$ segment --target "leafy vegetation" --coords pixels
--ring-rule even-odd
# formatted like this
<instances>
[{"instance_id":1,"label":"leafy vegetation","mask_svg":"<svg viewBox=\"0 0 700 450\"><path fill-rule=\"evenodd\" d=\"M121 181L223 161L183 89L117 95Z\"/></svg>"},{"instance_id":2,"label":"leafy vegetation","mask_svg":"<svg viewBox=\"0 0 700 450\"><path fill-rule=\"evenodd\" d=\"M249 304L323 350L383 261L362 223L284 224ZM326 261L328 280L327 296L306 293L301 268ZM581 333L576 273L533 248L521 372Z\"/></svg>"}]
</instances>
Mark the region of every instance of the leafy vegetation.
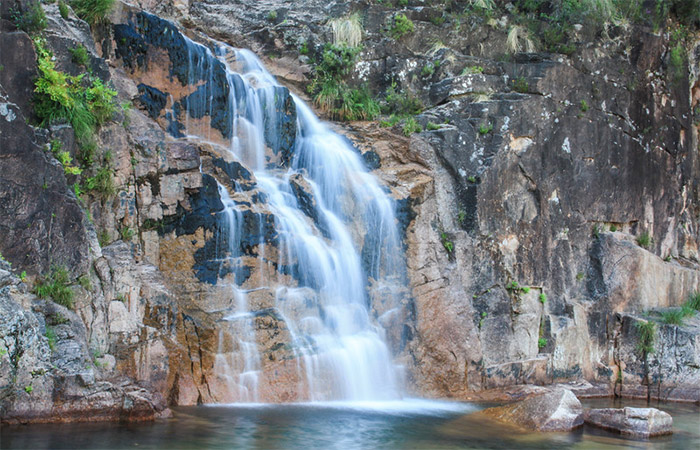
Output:
<instances>
[{"instance_id":1,"label":"leafy vegetation","mask_svg":"<svg viewBox=\"0 0 700 450\"><path fill-rule=\"evenodd\" d=\"M519 77L512 80L512 86L515 91L521 93L527 93L529 90L529 84L527 80L523 77Z\"/></svg>"},{"instance_id":2,"label":"leafy vegetation","mask_svg":"<svg viewBox=\"0 0 700 450\"><path fill-rule=\"evenodd\" d=\"M386 99L382 109L384 113L390 114L394 114L400 117L406 117L415 115L421 113L424 107L421 101L410 93L405 91L401 92L397 91L397 85L394 81L386 92Z\"/></svg>"},{"instance_id":3,"label":"leafy vegetation","mask_svg":"<svg viewBox=\"0 0 700 450\"><path fill-rule=\"evenodd\" d=\"M39 278L33 292L40 298L51 298L54 302L72 309L73 305L73 292L70 288L70 280L68 272L66 268L61 266L53 266L49 274Z\"/></svg>"},{"instance_id":4,"label":"leafy vegetation","mask_svg":"<svg viewBox=\"0 0 700 450\"><path fill-rule=\"evenodd\" d=\"M483 124L479 127L478 131L480 135L485 135L492 131L493 129L493 124L489 123L487 124Z\"/></svg>"},{"instance_id":5,"label":"leafy vegetation","mask_svg":"<svg viewBox=\"0 0 700 450\"><path fill-rule=\"evenodd\" d=\"M87 22L92 25L105 21L106 16L112 9L115 0L71 0L70 3L76 15Z\"/></svg>"},{"instance_id":6,"label":"leafy vegetation","mask_svg":"<svg viewBox=\"0 0 700 450\"><path fill-rule=\"evenodd\" d=\"M635 324L638 336L638 341L637 348L642 354L645 359L647 355L654 352L654 347L656 336L656 327L654 322L648 321L640 321Z\"/></svg>"},{"instance_id":7,"label":"leafy vegetation","mask_svg":"<svg viewBox=\"0 0 700 450\"><path fill-rule=\"evenodd\" d=\"M638 245L642 247L647 249L651 247L653 240L650 234L646 231L645 231L637 237L636 241Z\"/></svg>"},{"instance_id":8,"label":"leafy vegetation","mask_svg":"<svg viewBox=\"0 0 700 450\"><path fill-rule=\"evenodd\" d=\"M389 34L393 39L398 40L404 36L413 32L414 30L414 23L404 14L400 13L393 16L392 24L389 30Z\"/></svg>"},{"instance_id":9,"label":"leafy vegetation","mask_svg":"<svg viewBox=\"0 0 700 450\"><path fill-rule=\"evenodd\" d=\"M57 341L57 336L53 327L47 325L46 327L45 334L44 334L48 341L48 344L51 351L55 351L56 339Z\"/></svg>"},{"instance_id":10,"label":"leafy vegetation","mask_svg":"<svg viewBox=\"0 0 700 450\"><path fill-rule=\"evenodd\" d=\"M454 244L450 239L447 233L443 232L442 232L440 236L441 242L443 246L448 253L448 254L452 254L454 250Z\"/></svg>"},{"instance_id":11,"label":"leafy vegetation","mask_svg":"<svg viewBox=\"0 0 700 450\"><path fill-rule=\"evenodd\" d=\"M64 20L68 19L70 10L68 6L63 0L59 0L58 4L59 12L61 16Z\"/></svg>"},{"instance_id":12,"label":"leafy vegetation","mask_svg":"<svg viewBox=\"0 0 700 450\"><path fill-rule=\"evenodd\" d=\"M45 46L44 40L40 38L34 38L38 59L39 76L35 82L34 110L42 126L47 126L53 123L67 121L73 126L77 141L81 144L91 142L96 129L111 118L116 109L115 97L117 92L108 88L97 78L84 81L84 75L72 76L56 70L51 53Z\"/></svg>"},{"instance_id":13,"label":"leafy vegetation","mask_svg":"<svg viewBox=\"0 0 700 450\"><path fill-rule=\"evenodd\" d=\"M353 67L360 49L342 43L340 44L325 44L320 60L315 67L315 77L309 87L309 92L314 94L314 104L335 119L344 120L372 120L380 114L380 105L373 97L367 85L357 88L350 88L344 79Z\"/></svg>"},{"instance_id":14,"label":"leafy vegetation","mask_svg":"<svg viewBox=\"0 0 700 450\"><path fill-rule=\"evenodd\" d=\"M70 54L71 52L73 62L78 65L87 66L89 59L89 54L86 48L82 45L79 45L74 48L69 49Z\"/></svg>"},{"instance_id":15,"label":"leafy vegetation","mask_svg":"<svg viewBox=\"0 0 700 450\"><path fill-rule=\"evenodd\" d=\"M543 348L547 346L548 341L546 338L540 337L538 340L538 348L542 349Z\"/></svg>"},{"instance_id":16,"label":"leafy vegetation","mask_svg":"<svg viewBox=\"0 0 700 450\"><path fill-rule=\"evenodd\" d=\"M404 122L402 130L403 134L407 137L414 133L418 133L422 131L421 125L416 121L414 117L408 117Z\"/></svg>"},{"instance_id":17,"label":"leafy vegetation","mask_svg":"<svg viewBox=\"0 0 700 450\"><path fill-rule=\"evenodd\" d=\"M41 5L41 2L37 0L26 7L23 13L18 10L13 10L11 14L14 23L17 28L30 34L38 33L44 30L47 26L47 19L44 11Z\"/></svg>"}]
</instances>

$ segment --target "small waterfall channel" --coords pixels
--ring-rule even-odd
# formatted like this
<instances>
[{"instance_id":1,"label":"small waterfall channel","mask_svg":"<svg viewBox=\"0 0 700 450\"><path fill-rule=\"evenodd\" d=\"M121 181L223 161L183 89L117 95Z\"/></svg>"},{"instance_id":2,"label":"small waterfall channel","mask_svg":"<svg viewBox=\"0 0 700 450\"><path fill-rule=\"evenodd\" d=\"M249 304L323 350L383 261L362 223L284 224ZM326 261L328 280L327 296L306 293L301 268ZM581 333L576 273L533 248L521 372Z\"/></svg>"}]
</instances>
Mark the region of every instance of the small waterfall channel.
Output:
<instances>
[{"instance_id":1,"label":"small waterfall channel","mask_svg":"<svg viewBox=\"0 0 700 450\"><path fill-rule=\"evenodd\" d=\"M229 122L220 125L231 131L226 157L251 171L258 194L274 217L274 228L279 238L275 246L266 241L263 229L255 243L245 233L246 213L252 208L237 195L248 188L232 178L229 183L216 182L224 209L220 214L218 256L235 276L226 280L246 278L236 271L245 270L241 248L244 242L257 248L258 277L254 283L229 282L235 307L223 317L214 371L225 383L235 402L260 402L267 398L259 389L264 370L256 333L257 312L250 305L252 295L261 288L275 293L274 307L267 310L285 324L291 340L288 349L296 365L300 401L376 401L398 399L401 394L401 371L395 366L383 329L372 310L371 289L381 298L385 317L398 307L397 292L405 283L403 252L391 197L366 168L359 153L345 139L324 125L304 102L281 87L252 52L219 45L214 52L187 39L189 58L189 79L206 81L186 103L185 133L191 138L210 140L211 126L189 118L204 117L226 117ZM213 90L208 88L224 81L214 73L213 66L224 65L229 94L223 116ZM270 151L284 146L279 142L292 136L294 145L284 151ZM286 98L286 110L295 111L295 117L279 112ZM279 269L275 271L265 270L270 263Z\"/></svg>"}]
</instances>

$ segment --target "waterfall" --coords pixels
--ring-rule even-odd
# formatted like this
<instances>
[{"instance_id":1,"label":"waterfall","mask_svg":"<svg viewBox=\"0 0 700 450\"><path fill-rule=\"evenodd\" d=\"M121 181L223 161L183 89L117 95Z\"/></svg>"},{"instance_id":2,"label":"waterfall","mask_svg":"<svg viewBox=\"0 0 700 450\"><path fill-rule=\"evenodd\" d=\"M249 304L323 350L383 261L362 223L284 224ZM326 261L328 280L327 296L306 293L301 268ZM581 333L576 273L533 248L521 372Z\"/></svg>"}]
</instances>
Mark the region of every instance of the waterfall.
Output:
<instances>
[{"instance_id":1,"label":"waterfall","mask_svg":"<svg viewBox=\"0 0 700 450\"><path fill-rule=\"evenodd\" d=\"M187 40L189 55L189 78L194 86L203 81L187 100L185 132L196 139L211 140L212 126L230 134L225 156L250 170L260 197L274 217L274 228L279 238L275 249L264 239L262 230L258 242L248 243L257 249L259 278L243 287L235 282L229 284L236 308L223 318L230 331L220 333L214 371L225 383L236 401L260 401L259 387L264 365L256 343L256 313L249 304L249 296L259 288L274 291L274 316L285 322L291 341L290 346L299 374L299 390L311 401L343 400L358 401L395 399L401 396L400 375L387 344L384 330L377 320L378 313L400 307L396 286L405 286L403 254L391 197L366 168L359 154L346 139L333 132L317 118L304 102L280 86L252 52L220 45L214 53L202 45ZM244 228L245 214L260 214L255 208L235 199L236 193L245 189L234 178L217 185L224 210L220 213L221 247L216 251L234 272L241 267ZM223 82L228 84L225 112L221 105L212 86ZM379 312L373 306L368 290L378 292L385 307ZM295 111L296 121L289 124L290 115L279 112L282 107ZM225 69L225 81L219 78L214 69L216 65ZM208 127L196 120L205 116L211 118ZM275 276L268 268L271 264L278 268ZM284 147L293 140L293 147Z\"/></svg>"}]
</instances>

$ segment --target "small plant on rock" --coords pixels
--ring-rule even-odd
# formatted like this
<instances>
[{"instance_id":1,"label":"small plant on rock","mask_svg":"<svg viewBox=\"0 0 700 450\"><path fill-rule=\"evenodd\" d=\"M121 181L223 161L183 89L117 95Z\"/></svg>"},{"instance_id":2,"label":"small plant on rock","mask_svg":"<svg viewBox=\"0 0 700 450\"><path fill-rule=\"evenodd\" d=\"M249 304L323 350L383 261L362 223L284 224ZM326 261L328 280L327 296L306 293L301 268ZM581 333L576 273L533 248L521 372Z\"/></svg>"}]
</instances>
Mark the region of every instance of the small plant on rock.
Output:
<instances>
[{"instance_id":1,"label":"small plant on rock","mask_svg":"<svg viewBox=\"0 0 700 450\"><path fill-rule=\"evenodd\" d=\"M529 84L527 80L523 77L519 77L513 80L512 79L512 84L513 88L516 92L523 93L527 93L529 90Z\"/></svg>"},{"instance_id":2,"label":"small plant on rock","mask_svg":"<svg viewBox=\"0 0 700 450\"><path fill-rule=\"evenodd\" d=\"M59 12L61 16L64 20L68 19L70 10L68 6L63 0L59 0L58 4Z\"/></svg>"},{"instance_id":3,"label":"small plant on rock","mask_svg":"<svg viewBox=\"0 0 700 450\"><path fill-rule=\"evenodd\" d=\"M115 0L72 0L70 3L76 15L87 22L92 25L105 21L106 17L112 9Z\"/></svg>"},{"instance_id":4,"label":"small plant on rock","mask_svg":"<svg viewBox=\"0 0 700 450\"><path fill-rule=\"evenodd\" d=\"M648 232L644 231L641 235L637 237L636 241L638 245L646 249L648 249L651 247L653 240L651 236Z\"/></svg>"},{"instance_id":5,"label":"small plant on rock","mask_svg":"<svg viewBox=\"0 0 700 450\"><path fill-rule=\"evenodd\" d=\"M26 8L26 10L22 13L16 10L12 12L12 18L17 28L30 34L38 33L44 30L47 26L47 19L44 11L41 5L41 2L37 0Z\"/></svg>"},{"instance_id":6,"label":"small plant on rock","mask_svg":"<svg viewBox=\"0 0 700 450\"><path fill-rule=\"evenodd\" d=\"M545 338L541 337L538 340L538 348L541 349L547 346L548 342L549 341Z\"/></svg>"},{"instance_id":7,"label":"small plant on rock","mask_svg":"<svg viewBox=\"0 0 700 450\"><path fill-rule=\"evenodd\" d=\"M392 22L392 25L389 31L390 36L394 39L398 40L404 36L413 32L414 30L414 23L404 14L400 13L395 15Z\"/></svg>"},{"instance_id":8,"label":"small plant on rock","mask_svg":"<svg viewBox=\"0 0 700 450\"><path fill-rule=\"evenodd\" d=\"M448 254L452 254L454 250L454 245L452 241L450 240L448 235L444 232L442 232L440 236L442 245L448 253Z\"/></svg>"},{"instance_id":9,"label":"small plant on rock","mask_svg":"<svg viewBox=\"0 0 700 450\"><path fill-rule=\"evenodd\" d=\"M70 280L68 270L64 267L58 266L54 266L49 274L39 278L33 292L40 298L50 298L55 302L72 310L73 304L73 292L70 288Z\"/></svg>"},{"instance_id":10,"label":"small plant on rock","mask_svg":"<svg viewBox=\"0 0 700 450\"><path fill-rule=\"evenodd\" d=\"M409 136L414 133L418 133L422 131L422 126L412 117L410 117L405 120L402 131L405 136Z\"/></svg>"},{"instance_id":11,"label":"small plant on rock","mask_svg":"<svg viewBox=\"0 0 700 450\"><path fill-rule=\"evenodd\" d=\"M71 52L73 62L78 65L87 66L89 59L89 54L87 50L82 44L76 47L69 49L70 54Z\"/></svg>"}]
</instances>

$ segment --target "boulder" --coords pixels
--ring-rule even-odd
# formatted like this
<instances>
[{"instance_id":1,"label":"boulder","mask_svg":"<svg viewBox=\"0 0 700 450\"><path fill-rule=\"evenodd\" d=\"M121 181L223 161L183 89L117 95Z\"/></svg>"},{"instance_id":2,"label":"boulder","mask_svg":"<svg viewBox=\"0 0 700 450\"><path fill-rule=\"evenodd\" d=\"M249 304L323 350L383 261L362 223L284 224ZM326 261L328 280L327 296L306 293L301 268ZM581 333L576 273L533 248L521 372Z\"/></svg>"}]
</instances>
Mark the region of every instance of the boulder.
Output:
<instances>
[{"instance_id":1,"label":"boulder","mask_svg":"<svg viewBox=\"0 0 700 450\"><path fill-rule=\"evenodd\" d=\"M482 413L488 417L507 423L531 430L550 432L555 431L568 431L583 425L583 409L579 400L570 390L562 389L554 389L543 394L534 396L518 402L504 406L485 409Z\"/></svg>"},{"instance_id":2,"label":"boulder","mask_svg":"<svg viewBox=\"0 0 700 450\"><path fill-rule=\"evenodd\" d=\"M656 436L670 434L672 433L672 417L667 413L654 408L640 408L627 407L618 409L614 408L590 409L586 410L584 417L585 422L591 425L609 430L616 431L624 435L646 438Z\"/></svg>"}]
</instances>

